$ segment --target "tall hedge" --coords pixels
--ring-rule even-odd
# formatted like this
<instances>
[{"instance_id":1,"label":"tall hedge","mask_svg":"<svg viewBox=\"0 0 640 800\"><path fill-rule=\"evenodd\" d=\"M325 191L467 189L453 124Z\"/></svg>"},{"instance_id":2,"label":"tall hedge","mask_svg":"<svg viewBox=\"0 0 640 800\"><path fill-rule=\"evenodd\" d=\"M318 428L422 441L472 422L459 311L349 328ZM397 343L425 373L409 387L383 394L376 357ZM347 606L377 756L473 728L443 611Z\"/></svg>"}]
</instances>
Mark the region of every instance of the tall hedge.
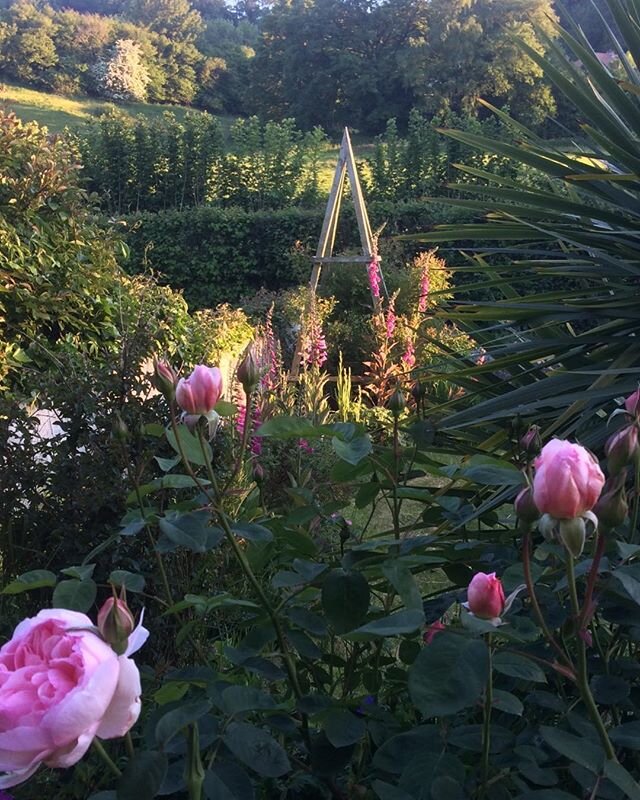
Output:
<instances>
[{"instance_id":1,"label":"tall hedge","mask_svg":"<svg viewBox=\"0 0 640 800\"><path fill-rule=\"evenodd\" d=\"M128 269L134 272L152 269L161 281L182 289L191 308L211 307L223 302L233 303L263 287L272 291L307 282L322 225L324 208L311 210L296 208L275 211L249 212L234 208L202 207L188 210L141 214L127 219L128 231L126 238L131 251ZM423 231L443 218L442 210L430 204L413 202L394 205L376 202L369 207L373 230L385 223L384 240L395 234ZM335 253L359 250L359 238L353 208L346 202L342 209ZM413 253L414 245L406 246ZM450 221L450 208L446 213ZM399 256L395 247L394 257Z\"/></svg>"}]
</instances>

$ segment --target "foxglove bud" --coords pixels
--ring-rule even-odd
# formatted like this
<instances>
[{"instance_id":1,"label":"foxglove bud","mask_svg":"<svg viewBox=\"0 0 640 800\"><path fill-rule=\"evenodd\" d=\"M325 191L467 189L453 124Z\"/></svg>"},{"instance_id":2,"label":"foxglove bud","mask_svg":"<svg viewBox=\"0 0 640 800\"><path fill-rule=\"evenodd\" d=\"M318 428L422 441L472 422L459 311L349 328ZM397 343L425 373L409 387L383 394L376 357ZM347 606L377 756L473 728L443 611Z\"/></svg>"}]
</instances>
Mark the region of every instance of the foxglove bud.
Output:
<instances>
[{"instance_id":1,"label":"foxglove bud","mask_svg":"<svg viewBox=\"0 0 640 800\"><path fill-rule=\"evenodd\" d=\"M135 628L135 622L132 614L126 603L126 594L123 586L120 598L116 596L114 587L114 595L106 600L98 613L97 624L100 633L105 641L110 644L112 648L118 655L122 655L127 649L129 637Z\"/></svg>"},{"instance_id":2,"label":"foxglove bud","mask_svg":"<svg viewBox=\"0 0 640 800\"><path fill-rule=\"evenodd\" d=\"M541 449L542 445L540 434L540 428L536 425L532 425L522 437L520 440L520 446L529 458L533 458L538 455Z\"/></svg>"},{"instance_id":3,"label":"foxglove bud","mask_svg":"<svg viewBox=\"0 0 640 800\"><path fill-rule=\"evenodd\" d=\"M540 513L534 502L531 487L526 487L520 491L515 500L514 506L517 517L521 520L527 523L533 523L539 519Z\"/></svg>"},{"instance_id":4,"label":"foxglove bud","mask_svg":"<svg viewBox=\"0 0 640 800\"><path fill-rule=\"evenodd\" d=\"M173 369L167 362L158 360L154 365L154 374L152 380L153 385L165 398L169 403L173 402L175 395L175 390L178 379L177 375Z\"/></svg>"},{"instance_id":5,"label":"foxglove bud","mask_svg":"<svg viewBox=\"0 0 640 800\"><path fill-rule=\"evenodd\" d=\"M586 538L586 529L585 520L581 517L569 519L560 519L558 522L558 537L569 553L573 558L577 558L582 554Z\"/></svg>"},{"instance_id":6,"label":"foxglove bud","mask_svg":"<svg viewBox=\"0 0 640 800\"><path fill-rule=\"evenodd\" d=\"M261 377L261 372L255 354L253 345L250 345L247 349L244 356L237 369L237 378L247 395L254 391L258 385Z\"/></svg>"},{"instance_id":7,"label":"foxglove bud","mask_svg":"<svg viewBox=\"0 0 640 800\"><path fill-rule=\"evenodd\" d=\"M256 484L260 485L264 481L265 475L264 469L260 463L256 463L253 468L253 478Z\"/></svg>"},{"instance_id":8,"label":"foxglove bud","mask_svg":"<svg viewBox=\"0 0 640 800\"><path fill-rule=\"evenodd\" d=\"M635 424L626 427L616 432L609 438L605 444L605 450L608 468L611 475L616 475L635 459L638 451L638 431Z\"/></svg>"},{"instance_id":9,"label":"foxglove bud","mask_svg":"<svg viewBox=\"0 0 640 800\"><path fill-rule=\"evenodd\" d=\"M396 388L396 389L388 400L388 407L391 411L394 417L398 418L406 406L406 403L404 395L400 388Z\"/></svg>"},{"instance_id":10,"label":"foxglove bud","mask_svg":"<svg viewBox=\"0 0 640 800\"><path fill-rule=\"evenodd\" d=\"M594 512L598 519L601 528L605 532L613 529L624 523L628 513L628 506L625 487L626 475L624 471L619 474L609 478L605 484L603 491L594 509Z\"/></svg>"}]
</instances>

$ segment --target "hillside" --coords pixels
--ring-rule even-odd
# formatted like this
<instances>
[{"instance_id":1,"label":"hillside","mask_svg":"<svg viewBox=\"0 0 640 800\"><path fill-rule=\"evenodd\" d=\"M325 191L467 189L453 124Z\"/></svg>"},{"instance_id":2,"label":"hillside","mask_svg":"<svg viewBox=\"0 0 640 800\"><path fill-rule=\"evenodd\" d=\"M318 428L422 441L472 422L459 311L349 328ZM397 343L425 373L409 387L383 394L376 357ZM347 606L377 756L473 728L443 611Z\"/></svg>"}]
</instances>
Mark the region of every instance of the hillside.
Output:
<instances>
[{"instance_id":1,"label":"hillside","mask_svg":"<svg viewBox=\"0 0 640 800\"><path fill-rule=\"evenodd\" d=\"M203 113L187 107L179 105L140 103L122 103L116 104L94 98L82 97L68 97L7 84L0 84L0 106L14 112L25 121L34 121L46 126L51 132L61 132L66 127L73 127L103 114L114 107L130 116L142 114L151 119L161 116L167 112L172 112L178 119L182 119L187 113ZM226 131L234 119L230 117L218 117Z\"/></svg>"}]
</instances>

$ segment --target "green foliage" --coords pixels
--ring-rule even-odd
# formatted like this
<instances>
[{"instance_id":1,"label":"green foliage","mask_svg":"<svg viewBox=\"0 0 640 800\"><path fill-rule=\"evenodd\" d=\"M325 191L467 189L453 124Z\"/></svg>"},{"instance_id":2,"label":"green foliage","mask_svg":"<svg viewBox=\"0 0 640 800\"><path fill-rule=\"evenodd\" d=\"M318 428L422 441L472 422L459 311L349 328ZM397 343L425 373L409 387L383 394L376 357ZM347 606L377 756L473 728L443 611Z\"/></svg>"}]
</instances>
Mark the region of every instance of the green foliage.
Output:
<instances>
[{"instance_id":1,"label":"green foliage","mask_svg":"<svg viewBox=\"0 0 640 800\"><path fill-rule=\"evenodd\" d=\"M622 82L600 63L583 34L557 30L570 55L565 57L560 45L553 44L547 60L524 42L521 46L574 105L583 121L580 139L547 141L518 124L518 142L498 141L462 131L447 131L452 140L535 169L545 180L525 189L510 178L462 166L461 173L481 180L481 185L453 184L451 189L472 194L470 199L453 199L446 202L490 217L476 224L442 227L420 238L430 242L475 239L476 255L462 270L474 270L478 279L466 289L492 283L492 301L471 304L463 297L443 309L442 318L455 319L490 352L493 361L459 376L461 386L478 379L473 401L460 397L448 421L452 431L476 429L475 442L483 442L500 419L533 418L547 430L575 434L594 447L607 435L599 417L611 410L611 397L635 389L640 361L637 287L639 264L636 211L639 116L637 71L625 54L628 49L634 61L640 58L640 48L633 33L640 20L637 8L612 0L611 13L629 41L612 43L622 57L627 79ZM541 279L548 281L543 291L536 291ZM492 255L478 252L484 245Z\"/></svg>"},{"instance_id":2,"label":"green foliage","mask_svg":"<svg viewBox=\"0 0 640 800\"><path fill-rule=\"evenodd\" d=\"M246 295L252 295L263 286L273 291L307 283L310 270L310 254L315 251L324 211L295 208L272 211L248 212L234 208L201 207L183 212L174 211L129 218L126 240L131 251L130 268L137 273L150 267L159 272L169 285L183 290L191 307L212 306L222 302L237 302ZM439 218L440 210L421 203L390 204L371 203L368 210L373 225L387 224L385 229L390 235L420 230ZM365 270L350 265L344 269L327 272L326 293L344 298L344 308L369 310ZM349 203L341 211L336 253L360 246L355 215ZM389 256L401 262L405 252L411 256L416 251L412 245ZM349 305L349 289L353 289L356 306ZM345 290L339 293L334 285L343 281Z\"/></svg>"},{"instance_id":3,"label":"green foliage","mask_svg":"<svg viewBox=\"0 0 640 800\"><path fill-rule=\"evenodd\" d=\"M325 136L319 129L305 135L296 130L291 120L262 125L256 117L238 121L231 127L229 147L224 148L221 128L215 117L205 114L188 115L180 122L168 113L160 124L140 116L135 120L114 112L73 134L82 155L89 189L101 195L106 210L119 213L197 206L207 203L239 206L248 209L284 207L299 203L311 204L318 199L319 155L325 144Z\"/></svg>"}]
</instances>

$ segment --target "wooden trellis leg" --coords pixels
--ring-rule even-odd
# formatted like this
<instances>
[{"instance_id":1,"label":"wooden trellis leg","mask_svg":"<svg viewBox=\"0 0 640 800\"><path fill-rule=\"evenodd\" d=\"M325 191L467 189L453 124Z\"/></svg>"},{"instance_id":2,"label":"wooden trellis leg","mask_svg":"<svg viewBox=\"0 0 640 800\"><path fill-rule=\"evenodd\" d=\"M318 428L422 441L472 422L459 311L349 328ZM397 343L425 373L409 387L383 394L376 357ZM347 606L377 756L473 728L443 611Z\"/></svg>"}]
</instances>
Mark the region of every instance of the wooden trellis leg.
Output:
<instances>
[{"instance_id":1,"label":"wooden trellis leg","mask_svg":"<svg viewBox=\"0 0 640 800\"><path fill-rule=\"evenodd\" d=\"M313 301L319 281L323 263L368 263L376 256L373 236L359 179L348 129L345 128L332 184L324 217L323 224L309 282L309 302ZM362 254L357 256L332 257L345 180L348 176L360 237ZM297 379L300 368L304 333L302 321L293 358L289 379Z\"/></svg>"}]
</instances>

